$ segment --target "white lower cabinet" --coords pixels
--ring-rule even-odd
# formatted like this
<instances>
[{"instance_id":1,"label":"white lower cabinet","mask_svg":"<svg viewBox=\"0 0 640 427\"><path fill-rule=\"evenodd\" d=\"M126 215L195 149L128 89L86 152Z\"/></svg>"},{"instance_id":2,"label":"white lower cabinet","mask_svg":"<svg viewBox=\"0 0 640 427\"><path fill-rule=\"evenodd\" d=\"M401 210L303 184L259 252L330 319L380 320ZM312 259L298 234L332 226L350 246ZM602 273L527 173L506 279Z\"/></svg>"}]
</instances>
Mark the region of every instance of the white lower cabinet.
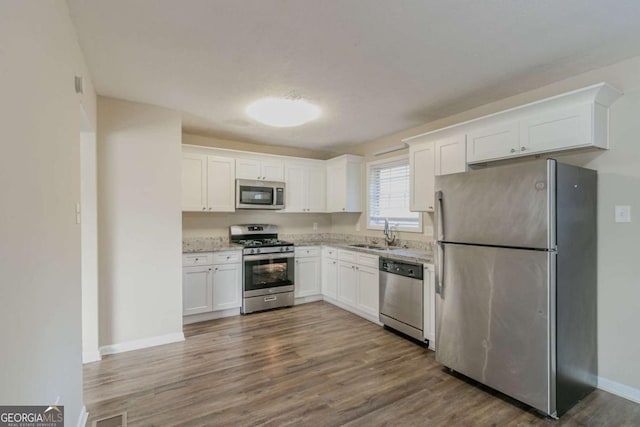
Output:
<instances>
[{"instance_id":1,"label":"white lower cabinet","mask_svg":"<svg viewBox=\"0 0 640 427\"><path fill-rule=\"evenodd\" d=\"M242 302L241 301L242 264L222 264L213 266L213 274L212 311L222 310L240 307Z\"/></svg>"},{"instance_id":2,"label":"white lower cabinet","mask_svg":"<svg viewBox=\"0 0 640 427\"><path fill-rule=\"evenodd\" d=\"M378 319L379 313L379 283L378 256L366 254L341 249L339 250L325 250L324 254L337 252L337 259L327 258L323 260L324 268L327 272L323 288L324 295L337 301L340 306L368 319L374 321ZM335 288L335 297L331 293ZM329 291L325 294L325 288Z\"/></svg>"},{"instance_id":3,"label":"white lower cabinet","mask_svg":"<svg viewBox=\"0 0 640 427\"><path fill-rule=\"evenodd\" d=\"M357 296L356 305L357 309L370 315L377 318L379 315L379 272L378 268L367 267L363 266L356 266L357 278Z\"/></svg>"},{"instance_id":4,"label":"white lower cabinet","mask_svg":"<svg viewBox=\"0 0 640 427\"><path fill-rule=\"evenodd\" d=\"M424 337L430 341L429 346L431 348L435 348L435 320L436 316L435 311L435 270L433 264L424 264L424 297L423 308L424 312L423 315L424 323L423 327Z\"/></svg>"},{"instance_id":5,"label":"white lower cabinet","mask_svg":"<svg viewBox=\"0 0 640 427\"><path fill-rule=\"evenodd\" d=\"M238 261L241 257L238 251L221 253L183 254L183 278L182 282L183 292L183 315L187 316L236 308L241 307L242 266Z\"/></svg>"},{"instance_id":6,"label":"white lower cabinet","mask_svg":"<svg viewBox=\"0 0 640 427\"><path fill-rule=\"evenodd\" d=\"M317 256L310 257L296 257L295 264L295 297L305 297L315 295L319 295L321 292L321 257Z\"/></svg>"},{"instance_id":7,"label":"white lower cabinet","mask_svg":"<svg viewBox=\"0 0 640 427\"><path fill-rule=\"evenodd\" d=\"M354 264L346 261L339 261L338 268L338 276L337 299L340 302L355 308L357 292L357 281L358 277Z\"/></svg>"},{"instance_id":8,"label":"white lower cabinet","mask_svg":"<svg viewBox=\"0 0 640 427\"><path fill-rule=\"evenodd\" d=\"M333 258L326 258L323 253L322 266L322 293L323 295L333 299L337 299L338 275L338 263L337 259Z\"/></svg>"},{"instance_id":9,"label":"white lower cabinet","mask_svg":"<svg viewBox=\"0 0 640 427\"><path fill-rule=\"evenodd\" d=\"M183 268L183 316L208 312L212 311L212 293L213 289L212 278L212 266L188 266Z\"/></svg>"}]
</instances>

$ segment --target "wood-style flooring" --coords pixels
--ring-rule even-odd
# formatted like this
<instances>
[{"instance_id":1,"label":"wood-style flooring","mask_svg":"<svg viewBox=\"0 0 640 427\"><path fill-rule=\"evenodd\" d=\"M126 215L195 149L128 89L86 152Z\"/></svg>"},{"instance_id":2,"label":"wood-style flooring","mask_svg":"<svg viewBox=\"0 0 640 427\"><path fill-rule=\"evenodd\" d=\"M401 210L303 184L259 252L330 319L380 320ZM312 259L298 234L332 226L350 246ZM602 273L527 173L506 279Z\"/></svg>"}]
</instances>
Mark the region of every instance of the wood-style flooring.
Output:
<instances>
[{"instance_id":1,"label":"wood-style flooring","mask_svg":"<svg viewBox=\"0 0 640 427\"><path fill-rule=\"evenodd\" d=\"M186 326L184 342L108 356L101 361L84 366L85 403L90 414L88 422L125 411L130 426L160 426L175 425L208 426L290 425L297 426L521 426L542 425L557 426L640 426L640 405L599 390L592 393L558 421L546 419L521 404L470 381L450 373L434 360L434 353L417 344L328 303L318 302L281 310L222 319Z\"/></svg>"}]
</instances>

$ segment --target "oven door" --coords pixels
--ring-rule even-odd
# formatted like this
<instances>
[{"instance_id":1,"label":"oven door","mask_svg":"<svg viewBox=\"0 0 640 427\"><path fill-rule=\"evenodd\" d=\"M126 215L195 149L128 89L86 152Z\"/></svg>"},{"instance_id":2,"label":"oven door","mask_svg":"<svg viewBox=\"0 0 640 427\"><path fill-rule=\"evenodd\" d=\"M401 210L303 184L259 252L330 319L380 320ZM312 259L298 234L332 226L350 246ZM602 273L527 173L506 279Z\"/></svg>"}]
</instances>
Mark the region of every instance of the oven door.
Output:
<instances>
[{"instance_id":1,"label":"oven door","mask_svg":"<svg viewBox=\"0 0 640 427\"><path fill-rule=\"evenodd\" d=\"M284 292L293 291L294 287L294 253L284 254L278 253L276 254L254 255L245 255L244 260L244 285L243 294L244 298Z\"/></svg>"}]
</instances>

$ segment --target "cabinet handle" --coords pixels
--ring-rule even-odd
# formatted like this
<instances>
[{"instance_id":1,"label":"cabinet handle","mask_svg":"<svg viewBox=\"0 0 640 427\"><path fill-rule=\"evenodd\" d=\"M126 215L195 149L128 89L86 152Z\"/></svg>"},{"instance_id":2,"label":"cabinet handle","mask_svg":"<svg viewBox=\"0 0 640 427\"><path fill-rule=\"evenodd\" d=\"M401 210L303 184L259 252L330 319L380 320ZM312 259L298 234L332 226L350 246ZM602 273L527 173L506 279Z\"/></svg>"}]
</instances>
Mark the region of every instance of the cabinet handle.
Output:
<instances>
[{"instance_id":1,"label":"cabinet handle","mask_svg":"<svg viewBox=\"0 0 640 427\"><path fill-rule=\"evenodd\" d=\"M526 151L526 147L522 146L524 147L521 147L521 151Z\"/></svg>"},{"instance_id":2,"label":"cabinet handle","mask_svg":"<svg viewBox=\"0 0 640 427\"><path fill-rule=\"evenodd\" d=\"M342 211L345 211L346 209L347 208L342 208Z\"/></svg>"},{"instance_id":3,"label":"cabinet handle","mask_svg":"<svg viewBox=\"0 0 640 427\"><path fill-rule=\"evenodd\" d=\"M336 261L333 261L333 264L336 264Z\"/></svg>"},{"instance_id":4,"label":"cabinet handle","mask_svg":"<svg viewBox=\"0 0 640 427\"><path fill-rule=\"evenodd\" d=\"M515 148L513 148L509 151L512 153L515 153L516 152Z\"/></svg>"},{"instance_id":5,"label":"cabinet handle","mask_svg":"<svg viewBox=\"0 0 640 427\"><path fill-rule=\"evenodd\" d=\"M203 207L202 209L203 211L206 210L206 207Z\"/></svg>"},{"instance_id":6,"label":"cabinet handle","mask_svg":"<svg viewBox=\"0 0 640 427\"><path fill-rule=\"evenodd\" d=\"M433 206L428 206L429 211L430 210L433 210L434 209Z\"/></svg>"},{"instance_id":7,"label":"cabinet handle","mask_svg":"<svg viewBox=\"0 0 640 427\"><path fill-rule=\"evenodd\" d=\"M214 271L218 271L218 270L217 266Z\"/></svg>"},{"instance_id":8,"label":"cabinet handle","mask_svg":"<svg viewBox=\"0 0 640 427\"><path fill-rule=\"evenodd\" d=\"M212 268L207 269L210 271L212 271Z\"/></svg>"},{"instance_id":9,"label":"cabinet handle","mask_svg":"<svg viewBox=\"0 0 640 427\"><path fill-rule=\"evenodd\" d=\"M359 270L359 267L358 266L354 267L357 269L355 270Z\"/></svg>"},{"instance_id":10,"label":"cabinet handle","mask_svg":"<svg viewBox=\"0 0 640 427\"><path fill-rule=\"evenodd\" d=\"M212 209L212 207L210 207L207 209L211 211Z\"/></svg>"}]
</instances>

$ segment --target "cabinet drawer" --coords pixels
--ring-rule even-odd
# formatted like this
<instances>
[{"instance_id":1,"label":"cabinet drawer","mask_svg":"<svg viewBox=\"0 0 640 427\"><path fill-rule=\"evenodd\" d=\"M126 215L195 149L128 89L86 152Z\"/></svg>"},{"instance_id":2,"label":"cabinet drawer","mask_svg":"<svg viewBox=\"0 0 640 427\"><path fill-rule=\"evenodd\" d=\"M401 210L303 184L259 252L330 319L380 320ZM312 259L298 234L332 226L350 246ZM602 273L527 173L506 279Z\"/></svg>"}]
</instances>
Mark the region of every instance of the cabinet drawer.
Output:
<instances>
[{"instance_id":1,"label":"cabinet drawer","mask_svg":"<svg viewBox=\"0 0 640 427\"><path fill-rule=\"evenodd\" d=\"M357 254L357 259L356 263L360 265L378 268L378 261L379 257L375 255L363 254Z\"/></svg>"},{"instance_id":2,"label":"cabinet drawer","mask_svg":"<svg viewBox=\"0 0 640 427\"><path fill-rule=\"evenodd\" d=\"M296 247L295 250L295 255L297 258L310 257L318 257L321 255L321 251L320 247Z\"/></svg>"},{"instance_id":3,"label":"cabinet drawer","mask_svg":"<svg viewBox=\"0 0 640 427\"><path fill-rule=\"evenodd\" d=\"M337 259L338 257L338 251L336 248L330 247L324 247L322 252L323 256L332 259Z\"/></svg>"},{"instance_id":4,"label":"cabinet drawer","mask_svg":"<svg viewBox=\"0 0 640 427\"><path fill-rule=\"evenodd\" d=\"M357 254L358 253L345 250L338 250L338 258L339 260L348 262L352 263L356 263L357 261Z\"/></svg>"},{"instance_id":5,"label":"cabinet drawer","mask_svg":"<svg viewBox=\"0 0 640 427\"><path fill-rule=\"evenodd\" d=\"M221 252L213 253L213 264L225 264L240 263L242 259L241 251L230 251L226 252Z\"/></svg>"},{"instance_id":6,"label":"cabinet drawer","mask_svg":"<svg viewBox=\"0 0 640 427\"><path fill-rule=\"evenodd\" d=\"M183 254L183 266L187 267L188 266L210 265L213 264L213 253L190 253L188 254Z\"/></svg>"}]
</instances>

